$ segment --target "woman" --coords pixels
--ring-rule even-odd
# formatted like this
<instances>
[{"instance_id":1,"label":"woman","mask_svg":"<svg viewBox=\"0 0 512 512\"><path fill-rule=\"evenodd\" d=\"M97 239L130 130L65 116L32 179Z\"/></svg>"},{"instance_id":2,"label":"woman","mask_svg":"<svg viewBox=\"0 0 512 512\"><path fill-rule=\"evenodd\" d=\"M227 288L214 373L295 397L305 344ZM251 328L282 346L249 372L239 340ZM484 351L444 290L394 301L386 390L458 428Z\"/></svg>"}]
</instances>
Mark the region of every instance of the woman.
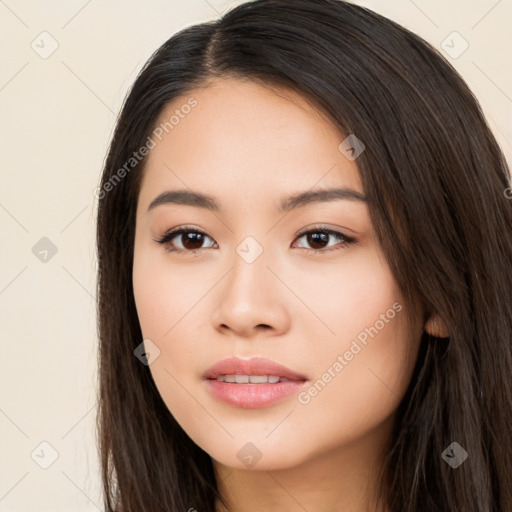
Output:
<instances>
[{"instance_id":1,"label":"woman","mask_svg":"<svg viewBox=\"0 0 512 512\"><path fill-rule=\"evenodd\" d=\"M258 0L240 5L215 22L192 26L174 35L149 59L130 91L119 118L101 180L97 226L100 359L100 407L98 422L106 511L266 511L512 511L512 343L512 210L509 169L473 95L456 71L425 41L393 22L366 9L337 0Z\"/></svg>"}]
</instances>

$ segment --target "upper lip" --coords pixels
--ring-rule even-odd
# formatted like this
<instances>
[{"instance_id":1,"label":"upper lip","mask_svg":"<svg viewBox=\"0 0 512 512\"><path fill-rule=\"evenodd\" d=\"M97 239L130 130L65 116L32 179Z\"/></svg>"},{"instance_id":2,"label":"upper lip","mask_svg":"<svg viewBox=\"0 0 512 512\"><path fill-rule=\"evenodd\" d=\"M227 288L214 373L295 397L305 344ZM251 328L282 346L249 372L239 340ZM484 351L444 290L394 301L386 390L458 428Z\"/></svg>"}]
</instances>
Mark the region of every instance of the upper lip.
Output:
<instances>
[{"instance_id":1,"label":"upper lip","mask_svg":"<svg viewBox=\"0 0 512 512\"><path fill-rule=\"evenodd\" d=\"M283 377L292 380L307 380L306 377L284 366L269 359L263 358L240 359L235 357L222 360L217 362L204 373L204 378L209 379L215 379L220 375L238 374L241 375L269 375Z\"/></svg>"}]
</instances>

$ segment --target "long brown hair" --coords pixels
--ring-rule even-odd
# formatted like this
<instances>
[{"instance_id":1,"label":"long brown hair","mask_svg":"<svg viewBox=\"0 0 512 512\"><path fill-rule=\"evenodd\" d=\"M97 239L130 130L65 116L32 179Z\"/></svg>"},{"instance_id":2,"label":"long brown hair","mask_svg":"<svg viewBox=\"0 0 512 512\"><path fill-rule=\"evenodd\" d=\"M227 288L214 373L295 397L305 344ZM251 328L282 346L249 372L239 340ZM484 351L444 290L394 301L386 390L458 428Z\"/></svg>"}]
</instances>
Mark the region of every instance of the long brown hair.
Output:
<instances>
[{"instance_id":1,"label":"long brown hair","mask_svg":"<svg viewBox=\"0 0 512 512\"><path fill-rule=\"evenodd\" d=\"M397 24L365 8L337 0L257 0L240 5L216 21L191 26L175 34L156 51L139 74L123 104L101 178L97 219L99 362L100 393L98 433L106 511L214 511L219 494L210 456L193 442L174 419L158 393L147 367L134 356L134 349L143 341L132 290L132 272L136 205L145 157L134 163L132 154L144 145L166 103L196 87L207 86L211 77L236 77L289 87L314 101L347 134L354 134L366 145L357 162L373 222L389 265L405 298L428 312L437 312L449 329L449 339L436 339L424 333L414 375L396 414L395 428L380 482L383 502L394 512L512 512L512 206L509 168L473 94L454 68L427 42ZM469 454L467 460L455 469L440 456L455 441Z\"/></svg>"}]
</instances>

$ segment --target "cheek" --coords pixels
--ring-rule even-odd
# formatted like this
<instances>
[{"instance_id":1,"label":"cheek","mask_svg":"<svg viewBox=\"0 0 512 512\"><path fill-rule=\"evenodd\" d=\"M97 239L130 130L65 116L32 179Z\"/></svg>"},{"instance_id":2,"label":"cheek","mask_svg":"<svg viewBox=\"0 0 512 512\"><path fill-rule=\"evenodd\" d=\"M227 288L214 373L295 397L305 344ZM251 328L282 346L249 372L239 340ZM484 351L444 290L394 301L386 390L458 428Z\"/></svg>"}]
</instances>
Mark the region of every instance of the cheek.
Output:
<instances>
[{"instance_id":1,"label":"cheek","mask_svg":"<svg viewBox=\"0 0 512 512\"><path fill-rule=\"evenodd\" d=\"M171 273L165 259L165 251L154 251L142 249L135 252L132 277L134 298L143 338L151 340L159 349L159 354L149 366L155 384L168 408L175 416L180 423L201 413L194 409L194 402L184 389L190 387L188 381L198 377L195 372L197 356L204 347L200 343L201 337L193 334L192 330L194 315L194 307L205 293L205 286L196 275L181 272L175 268Z\"/></svg>"},{"instance_id":2,"label":"cheek","mask_svg":"<svg viewBox=\"0 0 512 512\"><path fill-rule=\"evenodd\" d=\"M178 267L169 272L169 264L166 260L166 254L163 249L155 250L141 247L141 250L135 250L133 272L133 292L140 326L144 337L165 340L171 339L173 332L179 329L181 320L189 313L198 299L205 291L199 279L193 275L184 274Z\"/></svg>"},{"instance_id":3,"label":"cheek","mask_svg":"<svg viewBox=\"0 0 512 512\"><path fill-rule=\"evenodd\" d=\"M386 311L393 307L394 303L400 300L400 295L393 277L387 265L376 251L360 250L349 254L342 260L316 268L314 272L305 268L299 269L301 277L295 290L309 309L317 315L306 315L311 329L315 323L323 340L322 345L330 351L332 346L341 349L345 341L354 338L367 327L374 325ZM395 316L393 309L389 314Z\"/></svg>"},{"instance_id":4,"label":"cheek","mask_svg":"<svg viewBox=\"0 0 512 512\"><path fill-rule=\"evenodd\" d=\"M332 266L323 278L318 279L318 275L301 283L301 294L308 297L308 305L322 321L311 314L303 329L315 341L303 347L303 358L310 361L315 380L299 401L310 411L323 411L333 422L340 421L351 425L350 431L360 433L370 426L384 420L398 405L409 383L419 345L411 338L407 328L406 309L394 279L388 267L377 253L362 251L344 261L344 265ZM322 334L313 335L315 330Z\"/></svg>"}]
</instances>

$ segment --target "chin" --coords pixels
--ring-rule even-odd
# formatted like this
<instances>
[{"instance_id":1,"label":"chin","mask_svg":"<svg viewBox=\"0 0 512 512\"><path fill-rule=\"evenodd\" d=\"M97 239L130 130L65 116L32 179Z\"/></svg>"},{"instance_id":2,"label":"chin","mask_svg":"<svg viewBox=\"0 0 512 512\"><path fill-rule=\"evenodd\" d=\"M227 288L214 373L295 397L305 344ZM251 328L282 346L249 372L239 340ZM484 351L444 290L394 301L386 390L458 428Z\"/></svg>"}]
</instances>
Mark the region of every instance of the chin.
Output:
<instances>
[{"instance_id":1,"label":"chin","mask_svg":"<svg viewBox=\"0 0 512 512\"><path fill-rule=\"evenodd\" d=\"M299 454L293 446L289 448L285 447L277 448L271 445L263 443L253 443L249 441L245 441L241 443L237 442L231 443L229 446L215 447L219 449L207 450L203 449L210 455L215 462L232 469L254 471L274 471L290 469L299 465L305 461L304 454ZM227 456L230 452L234 456Z\"/></svg>"}]
</instances>

